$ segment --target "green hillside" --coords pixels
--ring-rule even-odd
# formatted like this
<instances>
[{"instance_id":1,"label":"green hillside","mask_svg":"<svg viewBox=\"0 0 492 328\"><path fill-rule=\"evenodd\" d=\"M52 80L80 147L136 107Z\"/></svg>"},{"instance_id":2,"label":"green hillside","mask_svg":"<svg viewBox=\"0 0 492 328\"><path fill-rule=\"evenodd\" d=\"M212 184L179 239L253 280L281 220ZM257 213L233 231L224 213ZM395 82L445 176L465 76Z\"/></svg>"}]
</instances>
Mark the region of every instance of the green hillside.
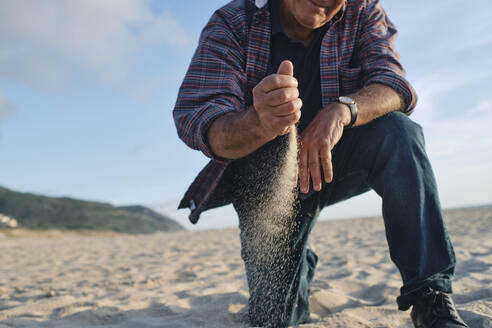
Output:
<instances>
[{"instance_id":1,"label":"green hillside","mask_svg":"<svg viewBox=\"0 0 492 328\"><path fill-rule=\"evenodd\" d=\"M20 228L39 229L99 230L107 230L130 233L150 233L158 231L175 231L184 229L181 225L167 217L143 206L136 206L116 207L107 203L79 200L65 197L57 198L43 196L27 193L16 192L0 187L0 212L17 220Z\"/></svg>"}]
</instances>

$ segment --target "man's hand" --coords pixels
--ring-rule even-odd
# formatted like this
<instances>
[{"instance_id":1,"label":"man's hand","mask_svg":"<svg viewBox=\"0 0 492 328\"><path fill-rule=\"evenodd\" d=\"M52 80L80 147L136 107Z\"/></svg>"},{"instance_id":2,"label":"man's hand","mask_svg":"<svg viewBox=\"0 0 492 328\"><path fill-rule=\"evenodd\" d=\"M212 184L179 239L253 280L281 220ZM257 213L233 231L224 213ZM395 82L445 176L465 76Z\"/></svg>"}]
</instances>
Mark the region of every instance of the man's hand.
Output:
<instances>
[{"instance_id":1,"label":"man's hand","mask_svg":"<svg viewBox=\"0 0 492 328\"><path fill-rule=\"evenodd\" d=\"M326 183L332 182L333 176L333 170L331 158L331 152L333 148L341 138L343 133L343 128L350 123L351 118L349 109L346 105L339 103L331 103L320 111L303 132L301 136L299 159L299 169L300 189L302 193L309 193L310 179L312 179L313 185L313 189L317 191L321 190L322 183L321 178L321 169L323 170L324 178Z\"/></svg>"},{"instance_id":2,"label":"man's hand","mask_svg":"<svg viewBox=\"0 0 492 328\"><path fill-rule=\"evenodd\" d=\"M293 64L288 60L281 62L277 74L272 74L264 78L253 90L254 109L256 110L261 126L267 136L272 139L277 136L287 134L292 126L299 121L301 114L302 101L299 97L298 84L297 80L293 76Z\"/></svg>"},{"instance_id":3,"label":"man's hand","mask_svg":"<svg viewBox=\"0 0 492 328\"><path fill-rule=\"evenodd\" d=\"M244 111L231 112L221 116L214 120L206 132L206 138L212 152L216 156L227 159L236 159L241 158L253 152L266 143L281 135L287 134L292 126L300 119L302 102L299 98L298 83L293 76L293 64L289 61L283 61L280 65L277 73L266 77L253 88L253 105Z\"/></svg>"}]
</instances>

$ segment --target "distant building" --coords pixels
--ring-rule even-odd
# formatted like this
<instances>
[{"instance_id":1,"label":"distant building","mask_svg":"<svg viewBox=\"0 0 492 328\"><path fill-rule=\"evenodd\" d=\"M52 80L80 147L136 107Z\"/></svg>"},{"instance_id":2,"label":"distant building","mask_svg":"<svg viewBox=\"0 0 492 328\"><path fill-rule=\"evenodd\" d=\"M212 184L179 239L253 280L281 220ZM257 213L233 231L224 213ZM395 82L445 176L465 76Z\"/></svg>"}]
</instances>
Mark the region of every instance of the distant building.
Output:
<instances>
[{"instance_id":1,"label":"distant building","mask_svg":"<svg viewBox=\"0 0 492 328\"><path fill-rule=\"evenodd\" d=\"M14 228L18 227L18 223L17 220L6 215L0 213L0 228Z\"/></svg>"}]
</instances>

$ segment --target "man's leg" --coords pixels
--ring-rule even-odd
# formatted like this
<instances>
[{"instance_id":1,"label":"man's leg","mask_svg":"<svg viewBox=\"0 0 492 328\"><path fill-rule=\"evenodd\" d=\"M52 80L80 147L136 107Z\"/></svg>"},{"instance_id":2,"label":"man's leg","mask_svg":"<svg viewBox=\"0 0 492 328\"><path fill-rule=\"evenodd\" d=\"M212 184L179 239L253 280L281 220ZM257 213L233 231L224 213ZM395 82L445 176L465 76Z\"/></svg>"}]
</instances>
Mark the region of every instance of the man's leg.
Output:
<instances>
[{"instance_id":1,"label":"man's leg","mask_svg":"<svg viewBox=\"0 0 492 328\"><path fill-rule=\"evenodd\" d=\"M397 299L400 310L406 310L411 306L417 296L427 287L449 293L455 264L455 255L443 221L435 179L424 148L424 142L421 127L398 111L384 116L366 125L347 130L333 153L334 181L327 185L320 206L327 206L361 193L372 187L382 198L383 214L391 258L400 271L403 281L401 296Z\"/></svg>"},{"instance_id":2,"label":"man's leg","mask_svg":"<svg viewBox=\"0 0 492 328\"><path fill-rule=\"evenodd\" d=\"M295 221L295 229L288 234L290 242L270 236L266 238L257 232L255 219L248 216L248 208L255 207L255 197L236 197L235 205L240 218L242 255L245 262L251 296L250 303L250 313L253 323L276 322L298 323L309 315L308 305L307 282L314 269L315 257L305 250L305 243L319 211L324 207L360 194L373 188L383 199L383 214L391 257L402 274L403 286L398 301L400 310L408 309L420 293L427 287L451 293L451 283L455 262L454 252L445 228L439 203L436 185L432 170L424 149L424 142L421 128L402 113L396 111L363 126L347 130L333 151L334 182L323 185L322 192L311 192L307 195L301 195L300 209ZM256 176L248 182L239 181L235 189L245 191L240 194L261 194L261 190L248 190L248 185L254 185L251 181L264 181L268 184L266 176L258 176L257 167L243 164L266 160L260 156L255 160L243 161L240 165L241 177ZM268 257L258 252L262 240L271 240L265 244L289 245L274 250L276 262L257 262L257 258ZM283 155L273 147L267 156ZM280 279L277 278L276 267L281 269ZM278 249L286 251L278 253Z\"/></svg>"}]
</instances>

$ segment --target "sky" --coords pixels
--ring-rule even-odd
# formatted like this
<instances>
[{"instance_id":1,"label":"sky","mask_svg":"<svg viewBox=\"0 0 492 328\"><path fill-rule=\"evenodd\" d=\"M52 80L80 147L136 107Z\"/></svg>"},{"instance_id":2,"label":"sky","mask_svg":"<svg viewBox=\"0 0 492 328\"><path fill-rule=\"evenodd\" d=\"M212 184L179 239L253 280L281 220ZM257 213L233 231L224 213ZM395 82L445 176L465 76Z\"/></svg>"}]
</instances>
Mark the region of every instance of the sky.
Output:
<instances>
[{"instance_id":1,"label":"sky","mask_svg":"<svg viewBox=\"0 0 492 328\"><path fill-rule=\"evenodd\" d=\"M109 202L115 205L143 204L171 217L192 230L232 227L237 226L237 218L231 206L205 212L196 226L187 221L188 210L176 210L178 202L196 175L208 161L204 155L185 146L177 136L172 114L178 90L198 41L201 30L215 10L228 2L219 0L159 1L144 0L20 1L0 0L0 186L18 191ZM443 207L448 208L492 203L492 25L490 0L418 0L410 1L382 0L383 7L400 31L397 47L410 81L419 95L419 102L412 118L424 127L428 154L434 167ZM322 210L320 218L325 219L380 215L381 200L371 192Z\"/></svg>"}]
</instances>

